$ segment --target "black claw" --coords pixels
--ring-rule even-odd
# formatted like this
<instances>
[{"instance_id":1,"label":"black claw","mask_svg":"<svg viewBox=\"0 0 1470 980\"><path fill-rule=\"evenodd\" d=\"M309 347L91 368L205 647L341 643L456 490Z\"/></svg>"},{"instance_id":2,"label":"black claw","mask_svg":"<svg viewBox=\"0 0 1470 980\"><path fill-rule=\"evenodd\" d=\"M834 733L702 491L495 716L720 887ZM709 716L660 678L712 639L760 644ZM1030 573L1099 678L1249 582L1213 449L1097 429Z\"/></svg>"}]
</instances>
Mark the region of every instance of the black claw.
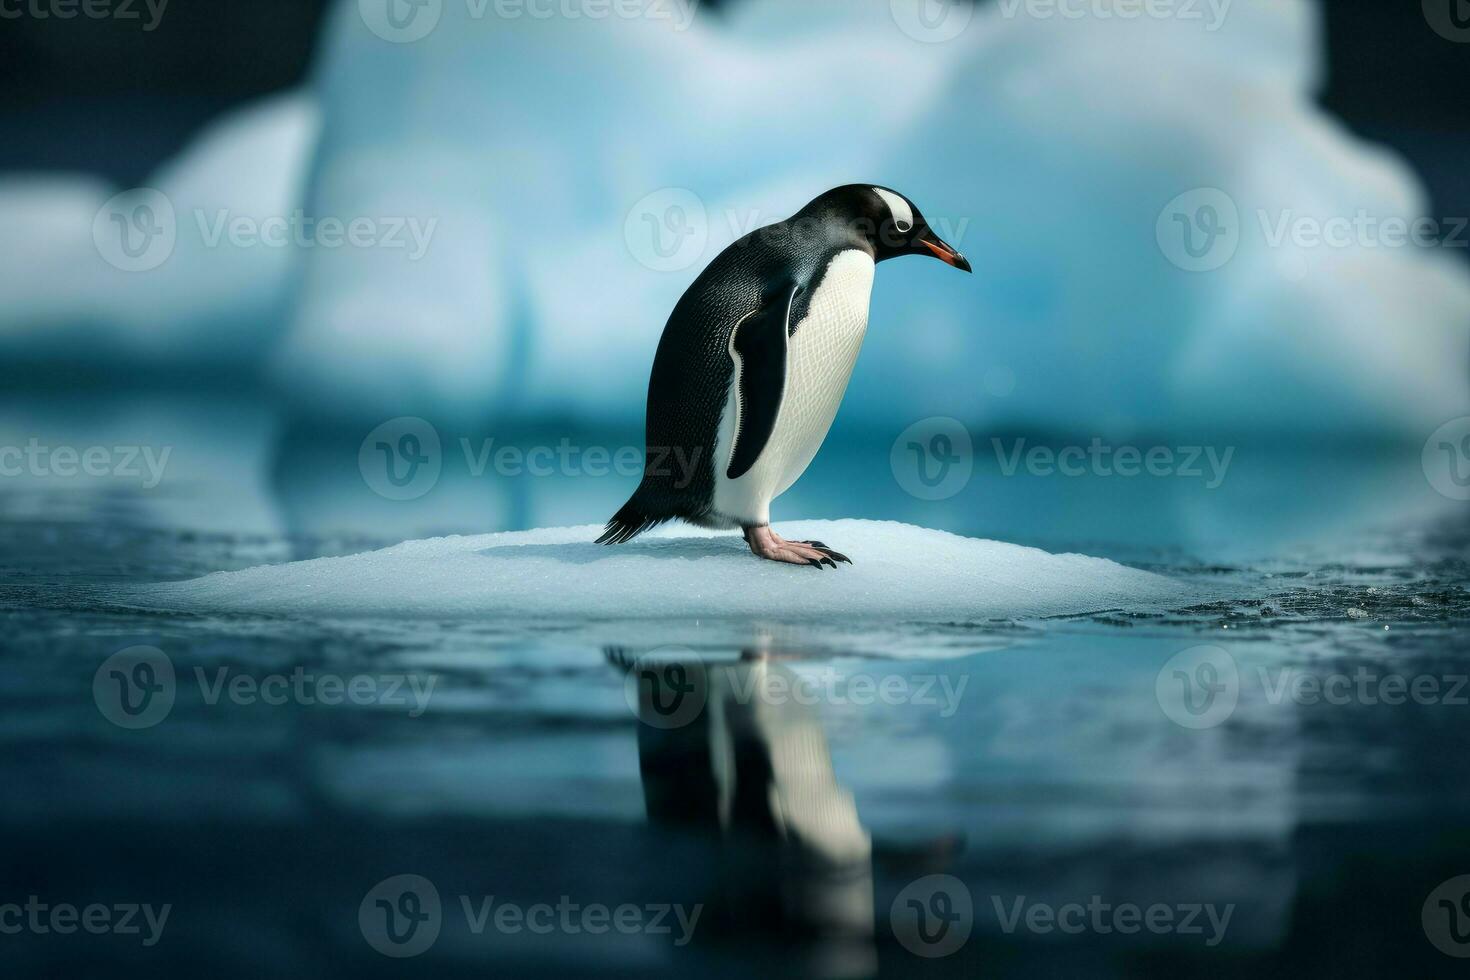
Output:
<instances>
[{"instance_id":1,"label":"black claw","mask_svg":"<svg viewBox=\"0 0 1470 980\"><path fill-rule=\"evenodd\" d=\"M832 549L823 542L816 539L794 542L814 549L820 552L822 557L816 560L808 559L808 564L815 564L819 567L825 565L836 569L838 562L853 564L852 560L845 555Z\"/></svg>"},{"instance_id":2,"label":"black claw","mask_svg":"<svg viewBox=\"0 0 1470 980\"><path fill-rule=\"evenodd\" d=\"M821 561L817 559L808 559L807 561L809 565L815 567L819 570L823 568Z\"/></svg>"},{"instance_id":3,"label":"black claw","mask_svg":"<svg viewBox=\"0 0 1470 980\"><path fill-rule=\"evenodd\" d=\"M822 545L813 543L824 555L832 559L850 564L852 564L851 559L841 553Z\"/></svg>"}]
</instances>

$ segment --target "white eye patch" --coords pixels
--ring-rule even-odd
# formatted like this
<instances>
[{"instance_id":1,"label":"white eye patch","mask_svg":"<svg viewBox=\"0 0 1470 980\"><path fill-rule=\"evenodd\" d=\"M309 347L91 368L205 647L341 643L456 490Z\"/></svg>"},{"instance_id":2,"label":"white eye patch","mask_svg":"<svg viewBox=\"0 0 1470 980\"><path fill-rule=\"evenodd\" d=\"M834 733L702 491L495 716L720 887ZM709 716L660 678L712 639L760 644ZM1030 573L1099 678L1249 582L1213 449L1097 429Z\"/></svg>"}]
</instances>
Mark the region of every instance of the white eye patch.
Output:
<instances>
[{"instance_id":1,"label":"white eye patch","mask_svg":"<svg viewBox=\"0 0 1470 980\"><path fill-rule=\"evenodd\" d=\"M900 232L907 232L913 228L913 211L908 202L902 197L890 191L876 187L872 189L886 202L893 217L896 229Z\"/></svg>"}]
</instances>

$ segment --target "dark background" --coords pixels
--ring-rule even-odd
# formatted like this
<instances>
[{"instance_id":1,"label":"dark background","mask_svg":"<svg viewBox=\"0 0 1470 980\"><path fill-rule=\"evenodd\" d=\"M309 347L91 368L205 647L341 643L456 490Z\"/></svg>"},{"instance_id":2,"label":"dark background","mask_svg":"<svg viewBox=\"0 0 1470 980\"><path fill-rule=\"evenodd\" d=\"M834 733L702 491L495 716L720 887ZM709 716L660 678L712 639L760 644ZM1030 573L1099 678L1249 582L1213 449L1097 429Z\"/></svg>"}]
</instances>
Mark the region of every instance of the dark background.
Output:
<instances>
[{"instance_id":1,"label":"dark background","mask_svg":"<svg viewBox=\"0 0 1470 980\"><path fill-rule=\"evenodd\" d=\"M301 83L307 76L315 44L331 0L172 0L155 31L143 33L143 20L43 20L28 16L0 22L0 170L78 170L102 174L124 187L142 182L156 165L176 153L200 125L235 104ZM1448 41L1431 30L1415 0L1327 0L1329 75L1322 102L1354 131L1370 139L1394 145L1410 159L1431 188L1434 211L1440 218L1470 214L1470 97L1470 45ZM704 0L706 13L739 2ZM5 9L13 11L28 0L5 0Z\"/></svg>"}]
</instances>

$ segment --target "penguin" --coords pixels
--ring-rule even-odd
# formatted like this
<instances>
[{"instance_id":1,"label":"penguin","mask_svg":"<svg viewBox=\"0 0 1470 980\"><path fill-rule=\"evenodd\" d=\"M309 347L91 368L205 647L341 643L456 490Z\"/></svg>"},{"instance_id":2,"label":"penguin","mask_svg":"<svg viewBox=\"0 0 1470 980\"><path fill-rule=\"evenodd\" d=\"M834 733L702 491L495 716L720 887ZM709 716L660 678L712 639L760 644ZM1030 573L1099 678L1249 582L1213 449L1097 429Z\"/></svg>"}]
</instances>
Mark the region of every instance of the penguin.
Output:
<instances>
[{"instance_id":1,"label":"penguin","mask_svg":"<svg viewBox=\"0 0 1470 980\"><path fill-rule=\"evenodd\" d=\"M644 471L639 487L607 524L597 543L617 545L673 518L714 529L739 529L753 554L763 559L821 568L852 560L821 542L783 540L770 527L770 503L802 475L824 441L846 389L865 334L876 263L903 255L928 255L968 273L970 262L934 232L916 206L896 190L871 184L851 184L825 191L789 219L755 230L726 247L699 275L674 307L657 347L648 387Z\"/></svg>"}]
</instances>

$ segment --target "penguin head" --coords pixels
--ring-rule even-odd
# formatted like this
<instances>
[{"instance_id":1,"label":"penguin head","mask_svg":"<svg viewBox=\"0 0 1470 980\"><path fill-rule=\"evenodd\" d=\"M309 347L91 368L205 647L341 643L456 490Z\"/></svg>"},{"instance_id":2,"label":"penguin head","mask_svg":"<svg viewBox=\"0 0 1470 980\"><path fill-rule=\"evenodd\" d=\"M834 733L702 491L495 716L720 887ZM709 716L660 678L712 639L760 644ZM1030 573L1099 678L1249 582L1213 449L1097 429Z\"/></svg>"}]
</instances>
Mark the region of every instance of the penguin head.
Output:
<instances>
[{"instance_id":1,"label":"penguin head","mask_svg":"<svg viewBox=\"0 0 1470 980\"><path fill-rule=\"evenodd\" d=\"M936 258L965 272L972 272L970 263L952 246L935 233L919 209L907 198L894 190L876 185L854 184L835 188L814 200L805 210L815 212L835 234L872 253L876 262L904 255L920 255Z\"/></svg>"}]
</instances>

